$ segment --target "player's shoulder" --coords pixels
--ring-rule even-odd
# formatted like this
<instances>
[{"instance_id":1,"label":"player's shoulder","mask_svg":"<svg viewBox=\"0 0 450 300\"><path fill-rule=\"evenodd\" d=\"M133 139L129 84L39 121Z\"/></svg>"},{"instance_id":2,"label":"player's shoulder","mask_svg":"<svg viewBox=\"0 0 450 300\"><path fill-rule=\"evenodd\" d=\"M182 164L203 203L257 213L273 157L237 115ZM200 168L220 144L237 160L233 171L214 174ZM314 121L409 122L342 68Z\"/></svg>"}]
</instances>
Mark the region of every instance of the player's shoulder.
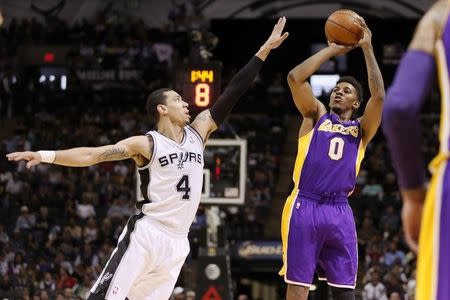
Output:
<instances>
[{"instance_id":1,"label":"player's shoulder","mask_svg":"<svg viewBox=\"0 0 450 300\"><path fill-rule=\"evenodd\" d=\"M197 140L203 145L204 143L204 141L201 135L197 129L193 126L189 124L188 124L183 128L185 128L185 132L190 136L188 137L191 143L192 143L193 140L192 137Z\"/></svg>"},{"instance_id":2,"label":"player's shoulder","mask_svg":"<svg viewBox=\"0 0 450 300\"><path fill-rule=\"evenodd\" d=\"M152 135L135 135L137 136L132 136L126 139L126 144L134 151L132 152L142 154L146 157L149 157L151 154L153 148L154 142Z\"/></svg>"}]
</instances>

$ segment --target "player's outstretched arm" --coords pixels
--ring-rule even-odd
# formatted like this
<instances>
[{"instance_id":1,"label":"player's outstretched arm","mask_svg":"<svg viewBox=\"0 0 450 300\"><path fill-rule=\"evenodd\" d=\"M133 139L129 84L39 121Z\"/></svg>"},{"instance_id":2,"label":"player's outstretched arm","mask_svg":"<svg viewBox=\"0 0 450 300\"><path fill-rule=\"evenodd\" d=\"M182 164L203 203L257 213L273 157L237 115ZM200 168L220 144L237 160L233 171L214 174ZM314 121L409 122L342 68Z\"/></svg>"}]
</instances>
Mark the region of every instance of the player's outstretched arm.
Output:
<instances>
[{"instance_id":1,"label":"player's outstretched arm","mask_svg":"<svg viewBox=\"0 0 450 300\"><path fill-rule=\"evenodd\" d=\"M110 161L123 160L131 158L139 165L144 159L151 160L151 150L153 146L152 140L146 136L135 136L123 140L113 145L109 145L98 147L83 147L64 150L52 151L36 151L16 152L7 154L8 161L14 161L27 160L27 169L43 162L72 167L87 167L101 162Z\"/></svg>"},{"instance_id":2,"label":"player's outstretched arm","mask_svg":"<svg viewBox=\"0 0 450 300\"><path fill-rule=\"evenodd\" d=\"M361 28L363 32L363 37L358 43L363 51L368 75L368 79L370 94L370 98L367 104L363 115L361 119L361 126L363 133L362 137L364 145L367 145L376 133L377 130L380 125L382 117L382 112L385 95L385 90L382 75L376 60L373 49L371 40L372 38L372 34L365 22L364 19L360 18L358 24Z\"/></svg>"},{"instance_id":3,"label":"player's outstretched arm","mask_svg":"<svg viewBox=\"0 0 450 300\"><path fill-rule=\"evenodd\" d=\"M252 84L254 80L271 50L279 47L288 36L288 32L282 33L286 22L286 18L282 16L274 26L273 30L270 36L255 55L232 79L227 87L222 94L211 108L200 113L193 122L192 125L199 133L202 137L205 142L211 133L218 128L222 122L226 119L237 101Z\"/></svg>"},{"instance_id":4,"label":"player's outstretched arm","mask_svg":"<svg viewBox=\"0 0 450 300\"><path fill-rule=\"evenodd\" d=\"M325 106L317 99L313 95L311 87L307 81L308 78L318 70L320 66L331 58L335 56L344 54L355 48L354 46L345 46L337 45L333 43L329 43L329 46L316 53L290 71L287 77L288 84L295 104L297 108L304 118L312 119L316 122L320 116L326 112Z\"/></svg>"}]
</instances>

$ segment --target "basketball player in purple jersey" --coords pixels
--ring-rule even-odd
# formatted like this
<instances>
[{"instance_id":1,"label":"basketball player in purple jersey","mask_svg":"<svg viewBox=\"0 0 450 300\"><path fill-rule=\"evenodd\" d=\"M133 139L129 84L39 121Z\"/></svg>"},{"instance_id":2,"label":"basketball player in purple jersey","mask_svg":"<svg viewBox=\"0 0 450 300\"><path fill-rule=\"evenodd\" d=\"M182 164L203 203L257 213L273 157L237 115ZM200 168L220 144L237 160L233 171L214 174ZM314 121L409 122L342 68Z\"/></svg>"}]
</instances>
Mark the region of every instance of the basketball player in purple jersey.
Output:
<instances>
[{"instance_id":1,"label":"basketball player in purple jersey","mask_svg":"<svg viewBox=\"0 0 450 300\"><path fill-rule=\"evenodd\" d=\"M304 119L299 131L298 150L293 177L295 185L293 192L287 199L283 212L282 223L283 257L284 265L280 273L288 284L287 293L287 300L307 300L310 285L317 265L325 274L319 274L332 288L334 299L354 299L354 292L357 270L357 244L355 224L352 211L348 203L348 197L353 191L359 167L364 155L365 148L376 132L381 120L381 114L385 94L382 76L376 61L371 43L371 33L362 18L357 21L364 34L358 44L363 50L367 69L371 96L368 102L363 117L352 120L352 116L362 103L362 87L353 77L342 77L332 91L329 104L330 113L325 107L313 94L307 80L321 65L332 57L346 53L356 47L347 47L331 44L293 69L288 76L288 81L295 104Z\"/></svg>"},{"instance_id":2,"label":"basketball player in purple jersey","mask_svg":"<svg viewBox=\"0 0 450 300\"><path fill-rule=\"evenodd\" d=\"M278 21L268 39L246 65L233 78L222 94L211 108L203 111L190 123L188 105L175 91L168 89L160 89L153 92L147 97L147 111L156 122L156 129L144 135L130 137L115 144L98 147L84 147L58 151L18 152L7 154L8 159L12 161L26 160L28 169L40 163L51 163L59 165L75 167L84 167L107 161L133 159L138 168L141 181L141 190L144 197L141 213L131 217L119 238L118 244L90 292L89 300L111 299L116 300L163 300L169 298L189 250L188 233L200 202L204 163L203 158L204 146L210 135L226 119L236 102L251 85L272 49L278 48L283 41L288 37L288 33L282 33L287 19L283 16Z\"/></svg>"},{"instance_id":3,"label":"basketball player in purple jersey","mask_svg":"<svg viewBox=\"0 0 450 300\"><path fill-rule=\"evenodd\" d=\"M421 300L450 299L450 166L449 162L450 152L450 36L449 4L447 0L442 0L436 2L421 19L411 42L401 61L392 85L387 94L387 100L383 118L383 131L387 139L393 164L398 176L398 181L403 200L402 219L407 242L413 250L418 251L416 299ZM422 144L419 112L430 92L436 73L436 65L441 95L440 142L439 154L429 165L432 176L430 184L426 188L424 161L421 151ZM425 202L425 206L422 216L422 207Z\"/></svg>"}]
</instances>

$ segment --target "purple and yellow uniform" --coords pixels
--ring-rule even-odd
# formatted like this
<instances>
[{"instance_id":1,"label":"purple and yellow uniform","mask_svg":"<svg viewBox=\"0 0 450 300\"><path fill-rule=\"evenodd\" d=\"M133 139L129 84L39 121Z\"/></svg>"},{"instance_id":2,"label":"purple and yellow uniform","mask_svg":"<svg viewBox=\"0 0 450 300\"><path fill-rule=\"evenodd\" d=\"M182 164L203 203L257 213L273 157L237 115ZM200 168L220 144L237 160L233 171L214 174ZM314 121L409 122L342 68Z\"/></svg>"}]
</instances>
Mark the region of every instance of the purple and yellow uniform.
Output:
<instances>
[{"instance_id":1,"label":"purple and yellow uniform","mask_svg":"<svg viewBox=\"0 0 450 300\"><path fill-rule=\"evenodd\" d=\"M341 122L335 113L324 113L317 122L312 130L298 140L298 151L293 174L295 187L285 204L282 217L283 267L280 273L287 283L309 286L312 282L313 276L317 265L325 272L325 276L329 284L337 287L354 288L356 280L357 268L357 243L355 225L352 211L348 203L348 196L353 191L360 164L364 156L364 149L361 137L361 128L359 120L354 120Z\"/></svg>"},{"instance_id":2,"label":"purple and yellow uniform","mask_svg":"<svg viewBox=\"0 0 450 300\"><path fill-rule=\"evenodd\" d=\"M450 299L450 176L450 75L449 65L450 61L450 19L448 19L441 38L437 43L435 55L441 94L441 111L439 136L440 144L439 153L430 164L429 168L433 176L428 189L422 220L419 242L419 251L417 277L417 290L416 299L425 299L429 300Z\"/></svg>"}]
</instances>

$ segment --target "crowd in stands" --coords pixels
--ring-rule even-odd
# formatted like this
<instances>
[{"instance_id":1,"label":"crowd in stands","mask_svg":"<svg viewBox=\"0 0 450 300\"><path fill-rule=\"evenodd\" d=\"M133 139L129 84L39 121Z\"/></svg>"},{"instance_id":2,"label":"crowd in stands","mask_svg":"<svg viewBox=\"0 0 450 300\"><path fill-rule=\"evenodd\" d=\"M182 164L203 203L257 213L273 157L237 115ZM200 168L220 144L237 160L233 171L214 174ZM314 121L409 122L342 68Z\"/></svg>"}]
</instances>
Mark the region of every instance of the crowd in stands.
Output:
<instances>
[{"instance_id":1,"label":"crowd in stands","mask_svg":"<svg viewBox=\"0 0 450 300\"><path fill-rule=\"evenodd\" d=\"M63 23L43 25L34 19L14 20L5 27L0 27L0 73L2 82L0 90L0 118L13 120L14 132L3 138L0 147L0 250L0 297L14 299L84 299L108 259L129 216L135 213L135 170L133 164L127 161L101 164L86 168L67 168L44 164L27 171L24 163L11 163L4 159L6 153L25 150L53 149L110 144L132 135L142 134L151 129L144 108L145 91L164 86L170 76L169 68L173 61L189 54L189 40L185 33L179 35L190 24L182 8L175 7L171 13L172 25L164 29L149 29L142 21L126 22L100 17L93 22L83 21L70 26ZM368 148L351 202L357 223L360 264L357 289L363 300L386 299L414 299L415 275L415 258L404 243L400 217L401 201L387 150L382 135L378 135ZM233 137L237 134L248 140L247 183L246 201L244 206L223 209L222 216L227 226L227 240L234 241L252 239L264 239L263 228L269 213L279 170L279 163L288 129L284 124L285 117L281 102L289 98L282 74L276 74L264 83L260 77L246 97L249 103L264 96L270 115L234 115L213 137ZM144 75L135 85L141 92L94 91L90 88L78 89L83 84L73 81L73 91L55 92L50 86L42 87L30 82L16 82L15 76L18 63L18 45L38 45L43 43L71 45L67 61L72 68L134 68L142 70ZM429 112L424 119L426 124L424 150L427 161L433 156L437 142L437 115ZM174 299L195 299L195 292L179 288L174 293ZM206 227L204 209L201 205L193 227Z\"/></svg>"}]
</instances>

